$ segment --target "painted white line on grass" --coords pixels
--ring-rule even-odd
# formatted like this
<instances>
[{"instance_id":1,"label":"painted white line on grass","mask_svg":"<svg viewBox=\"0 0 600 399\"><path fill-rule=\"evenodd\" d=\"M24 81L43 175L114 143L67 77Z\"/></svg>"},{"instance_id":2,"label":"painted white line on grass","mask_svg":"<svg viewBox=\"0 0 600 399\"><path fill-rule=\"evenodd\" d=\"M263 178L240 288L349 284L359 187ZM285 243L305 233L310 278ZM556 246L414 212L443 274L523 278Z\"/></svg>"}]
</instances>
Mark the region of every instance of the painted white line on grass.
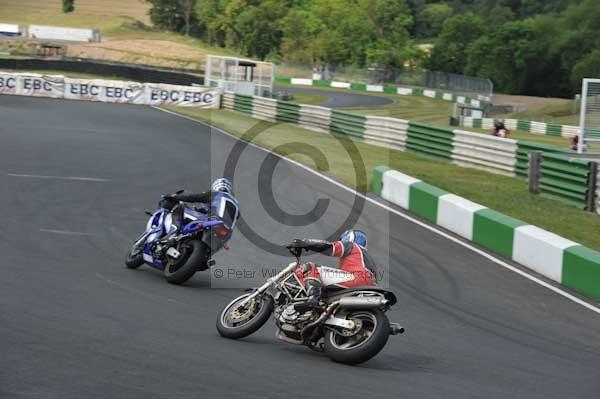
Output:
<instances>
[{"instance_id":1,"label":"painted white line on grass","mask_svg":"<svg viewBox=\"0 0 600 399\"><path fill-rule=\"evenodd\" d=\"M497 264L522 276L576 303L600 315L600 309L592 304L585 301L539 278L511 265L504 261L486 252L443 231L399 211L381 202L375 200L349 187L298 162L271 151L248 141L248 145L272 154L320 177L327 181L372 203L378 206L435 233L456 243L476 253ZM203 125L216 130L239 141L238 137L220 128L211 125L205 122L161 108L154 106L153 108Z\"/></svg>"},{"instance_id":2,"label":"painted white line on grass","mask_svg":"<svg viewBox=\"0 0 600 399\"><path fill-rule=\"evenodd\" d=\"M80 181L101 182L108 182L109 179L98 178L88 177L64 176L43 175L29 174L20 174L8 173L5 175L12 177L28 178L45 179L68 180Z\"/></svg>"},{"instance_id":3,"label":"painted white line on grass","mask_svg":"<svg viewBox=\"0 0 600 399\"><path fill-rule=\"evenodd\" d=\"M43 229L43 228L38 231L49 233L63 235L84 236L94 236L98 234L90 233L79 232L63 230L47 229Z\"/></svg>"}]
</instances>

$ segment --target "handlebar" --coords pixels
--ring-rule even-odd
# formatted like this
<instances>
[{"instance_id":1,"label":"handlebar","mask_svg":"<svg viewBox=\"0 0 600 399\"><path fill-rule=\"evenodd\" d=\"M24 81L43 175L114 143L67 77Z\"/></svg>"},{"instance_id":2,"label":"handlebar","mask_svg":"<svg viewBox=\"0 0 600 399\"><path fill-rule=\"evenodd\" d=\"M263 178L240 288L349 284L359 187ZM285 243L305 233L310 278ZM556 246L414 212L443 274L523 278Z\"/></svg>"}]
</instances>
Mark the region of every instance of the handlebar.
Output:
<instances>
[{"instance_id":1,"label":"handlebar","mask_svg":"<svg viewBox=\"0 0 600 399\"><path fill-rule=\"evenodd\" d=\"M287 245L285 246L292 255L296 258L297 262L297 264L300 264L300 260L303 248L301 247L296 247L289 245Z\"/></svg>"}]
</instances>

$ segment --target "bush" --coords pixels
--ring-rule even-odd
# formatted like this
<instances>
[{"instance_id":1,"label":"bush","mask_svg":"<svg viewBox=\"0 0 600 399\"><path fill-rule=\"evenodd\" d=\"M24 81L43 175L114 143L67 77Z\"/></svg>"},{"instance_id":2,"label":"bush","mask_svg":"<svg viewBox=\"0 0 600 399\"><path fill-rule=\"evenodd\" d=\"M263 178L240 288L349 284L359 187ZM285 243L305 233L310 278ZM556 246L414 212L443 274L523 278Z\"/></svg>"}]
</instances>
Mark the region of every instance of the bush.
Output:
<instances>
[{"instance_id":1,"label":"bush","mask_svg":"<svg viewBox=\"0 0 600 399\"><path fill-rule=\"evenodd\" d=\"M62 9L63 7L63 12L66 13L73 12L74 10L74 0L63 0L63 4Z\"/></svg>"}]
</instances>

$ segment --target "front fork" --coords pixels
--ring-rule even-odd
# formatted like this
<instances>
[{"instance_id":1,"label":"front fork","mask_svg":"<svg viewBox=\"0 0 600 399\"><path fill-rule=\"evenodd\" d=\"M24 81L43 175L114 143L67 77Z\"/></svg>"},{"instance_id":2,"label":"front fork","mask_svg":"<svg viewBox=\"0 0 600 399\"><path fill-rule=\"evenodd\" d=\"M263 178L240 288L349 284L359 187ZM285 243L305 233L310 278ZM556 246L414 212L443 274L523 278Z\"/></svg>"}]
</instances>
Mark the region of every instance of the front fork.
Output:
<instances>
[{"instance_id":1,"label":"front fork","mask_svg":"<svg viewBox=\"0 0 600 399\"><path fill-rule=\"evenodd\" d=\"M259 296L264 294L274 283L282 278L297 267L298 262L292 262L285 268L276 275L268 279L263 285L259 287L251 294L242 301L237 307L243 307L249 302Z\"/></svg>"}]
</instances>

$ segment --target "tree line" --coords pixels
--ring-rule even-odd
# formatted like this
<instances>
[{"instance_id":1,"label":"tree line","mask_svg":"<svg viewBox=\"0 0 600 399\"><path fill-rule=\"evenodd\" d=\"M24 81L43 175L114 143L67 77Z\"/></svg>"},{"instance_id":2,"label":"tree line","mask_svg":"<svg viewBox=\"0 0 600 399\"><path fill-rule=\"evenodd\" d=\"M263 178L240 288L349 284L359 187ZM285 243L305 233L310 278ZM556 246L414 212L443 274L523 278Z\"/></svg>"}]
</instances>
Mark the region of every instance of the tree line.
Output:
<instances>
[{"instance_id":1,"label":"tree line","mask_svg":"<svg viewBox=\"0 0 600 399\"><path fill-rule=\"evenodd\" d=\"M453 0L440 1L420 0L148 0L152 5L150 12L151 20L156 27L201 38L209 44L235 50L249 57L315 66L320 65L365 67L375 65L385 68L421 68L491 78L498 92L546 96L571 96L578 91L582 77L600 76L600 4L595 0ZM416 45L429 42L434 45L430 55L425 54Z\"/></svg>"}]
</instances>

